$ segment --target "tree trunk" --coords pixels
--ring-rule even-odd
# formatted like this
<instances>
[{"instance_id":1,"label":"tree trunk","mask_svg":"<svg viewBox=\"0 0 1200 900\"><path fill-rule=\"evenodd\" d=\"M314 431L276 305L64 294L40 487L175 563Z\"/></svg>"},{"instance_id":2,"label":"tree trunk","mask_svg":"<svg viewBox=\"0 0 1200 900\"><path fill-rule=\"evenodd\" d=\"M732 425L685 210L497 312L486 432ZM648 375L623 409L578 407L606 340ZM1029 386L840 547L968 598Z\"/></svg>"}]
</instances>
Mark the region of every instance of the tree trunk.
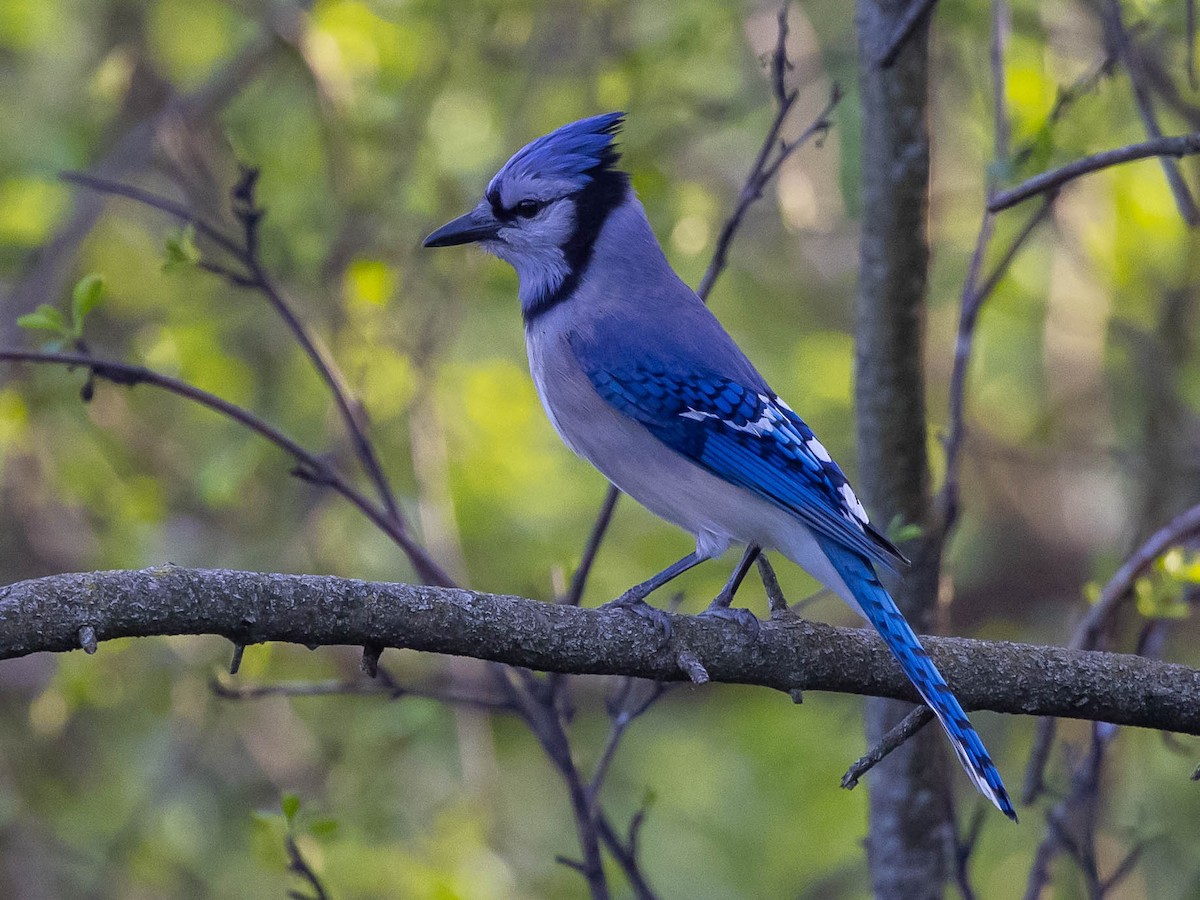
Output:
<instances>
[{"instance_id":1,"label":"tree trunk","mask_svg":"<svg viewBox=\"0 0 1200 900\"><path fill-rule=\"evenodd\" d=\"M927 22L919 24L889 68L877 63L911 0L858 0L859 76L862 99L862 180L863 206L856 336L857 445L863 499L882 529L896 517L922 528L923 536L904 547L915 563L903 579L887 585L915 630L926 633L934 615L940 564L940 546L932 520L926 440L922 340L929 251L926 230L929 160L927 117ZM954 837L943 735L936 728L927 728L892 754L870 776L868 858L875 897L922 898L942 896ZM867 702L866 739L873 745L912 708L907 703L874 699Z\"/></svg>"}]
</instances>

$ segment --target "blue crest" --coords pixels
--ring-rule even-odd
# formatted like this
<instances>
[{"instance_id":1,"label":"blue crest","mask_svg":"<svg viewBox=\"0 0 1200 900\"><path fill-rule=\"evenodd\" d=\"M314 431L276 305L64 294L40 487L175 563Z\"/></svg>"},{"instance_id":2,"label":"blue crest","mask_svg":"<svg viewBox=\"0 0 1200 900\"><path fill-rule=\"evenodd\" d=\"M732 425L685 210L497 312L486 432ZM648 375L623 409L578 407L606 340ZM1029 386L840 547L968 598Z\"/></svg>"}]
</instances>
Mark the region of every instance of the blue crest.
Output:
<instances>
[{"instance_id":1,"label":"blue crest","mask_svg":"<svg viewBox=\"0 0 1200 900\"><path fill-rule=\"evenodd\" d=\"M577 182L577 188L584 188L598 175L612 168L620 158L613 141L623 124L625 116L624 112L612 112L575 121L533 141L516 153L493 179L493 184L499 183L504 177L513 175L540 178L557 178Z\"/></svg>"}]
</instances>

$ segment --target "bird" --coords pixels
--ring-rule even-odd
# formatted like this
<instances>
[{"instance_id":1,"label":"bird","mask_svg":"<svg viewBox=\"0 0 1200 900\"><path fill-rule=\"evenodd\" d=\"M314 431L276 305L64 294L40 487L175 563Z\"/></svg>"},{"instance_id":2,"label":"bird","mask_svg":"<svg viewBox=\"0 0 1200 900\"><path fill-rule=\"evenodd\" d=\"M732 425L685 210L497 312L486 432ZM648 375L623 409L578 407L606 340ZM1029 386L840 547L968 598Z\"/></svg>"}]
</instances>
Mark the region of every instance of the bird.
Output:
<instances>
[{"instance_id":1,"label":"bird","mask_svg":"<svg viewBox=\"0 0 1200 900\"><path fill-rule=\"evenodd\" d=\"M531 376L551 424L564 443L640 504L695 536L695 550L609 603L666 626L667 615L646 604L646 597L678 575L738 544L746 548L735 570L704 615L757 625L753 612L730 608L735 592L759 552L772 549L802 567L874 626L947 734L956 755L976 788L1010 819L1017 817L998 771L955 696L878 577L877 567L897 574L908 560L875 528L840 467L804 421L774 391L704 303L670 266L620 160L616 141L626 114L614 111L569 123L521 148L494 174L476 207L426 236L424 248L473 244L515 268Z\"/></svg>"}]
</instances>

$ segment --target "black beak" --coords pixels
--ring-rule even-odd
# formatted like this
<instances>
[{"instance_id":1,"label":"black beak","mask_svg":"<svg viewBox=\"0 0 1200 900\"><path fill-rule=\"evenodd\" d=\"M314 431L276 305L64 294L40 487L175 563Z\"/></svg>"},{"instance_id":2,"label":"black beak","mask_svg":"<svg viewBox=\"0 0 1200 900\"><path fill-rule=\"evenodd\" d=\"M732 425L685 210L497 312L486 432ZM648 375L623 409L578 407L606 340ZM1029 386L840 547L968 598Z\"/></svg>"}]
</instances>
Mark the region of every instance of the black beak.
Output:
<instances>
[{"instance_id":1,"label":"black beak","mask_svg":"<svg viewBox=\"0 0 1200 900\"><path fill-rule=\"evenodd\" d=\"M429 235L423 242L423 248L454 246L489 239L496 237L500 225L482 203L481 206L451 221Z\"/></svg>"}]
</instances>

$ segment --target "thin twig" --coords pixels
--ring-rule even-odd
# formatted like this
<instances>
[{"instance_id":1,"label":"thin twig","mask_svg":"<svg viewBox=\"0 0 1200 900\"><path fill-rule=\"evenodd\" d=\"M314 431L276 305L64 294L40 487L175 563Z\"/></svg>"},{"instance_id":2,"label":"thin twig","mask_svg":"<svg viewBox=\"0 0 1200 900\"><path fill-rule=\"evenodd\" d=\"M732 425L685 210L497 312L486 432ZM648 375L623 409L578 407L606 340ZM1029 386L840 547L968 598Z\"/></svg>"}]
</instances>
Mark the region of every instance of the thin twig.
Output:
<instances>
[{"instance_id":1,"label":"thin twig","mask_svg":"<svg viewBox=\"0 0 1200 900\"><path fill-rule=\"evenodd\" d=\"M514 706L508 701L434 687L417 687L401 686L391 681L346 681L340 680L283 682L268 684L229 684L215 677L210 679L209 686L214 695L222 699L240 701L261 699L271 697L380 696L395 700L411 697L430 699L451 705L468 706L499 712L514 712Z\"/></svg>"},{"instance_id":2,"label":"thin twig","mask_svg":"<svg viewBox=\"0 0 1200 900\"><path fill-rule=\"evenodd\" d=\"M1049 193L1078 178L1109 167L1152 157L1180 157L1200 153L1200 132L1183 135L1156 138L1143 142L1101 152L1083 158L1056 169L1044 172L1025 181L1015 187L997 193L988 203L988 210L994 213L1010 208L1036 195Z\"/></svg>"},{"instance_id":3,"label":"thin twig","mask_svg":"<svg viewBox=\"0 0 1200 900\"><path fill-rule=\"evenodd\" d=\"M594 803L602 787L619 744L631 724L644 713L666 693L668 685L662 682L649 682L632 678L624 678L617 692L616 699L609 711L611 722L609 734L598 761L589 786L589 793ZM630 702L630 697L638 685L646 685L647 689L637 702Z\"/></svg>"},{"instance_id":4,"label":"thin twig","mask_svg":"<svg viewBox=\"0 0 1200 900\"><path fill-rule=\"evenodd\" d=\"M1145 845L1142 841L1134 845L1114 870L1100 885L1100 893L1103 897L1115 888L1132 872L1145 849Z\"/></svg>"},{"instance_id":5,"label":"thin twig","mask_svg":"<svg viewBox=\"0 0 1200 900\"><path fill-rule=\"evenodd\" d=\"M347 382L331 356L299 318L262 262L257 236L257 224L264 212L257 206L253 178L244 178L248 186L240 215L244 224L245 244L244 262L248 267L259 291L265 296L292 333L330 390L358 457L389 515L401 529L406 527L395 498L367 433L361 406L352 400Z\"/></svg>"},{"instance_id":6,"label":"thin twig","mask_svg":"<svg viewBox=\"0 0 1200 900\"><path fill-rule=\"evenodd\" d=\"M786 143L778 138L785 119L800 94L795 89L783 97L756 159L741 190L737 204L720 231L711 261L697 289L697 296L706 301L717 279L727 266L728 252L748 210L761 197L766 186L793 152L815 136L825 134L832 126L830 116L842 98L840 87L835 84L831 90L830 99L822 110L795 140Z\"/></svg>"},{"instance_id":7,"label":"thin twig","mask_svg":"<svg viewBox=\"0 0 1200 900\"><path fill-rule=\"evenodd\" d=\"M989 57L991 67L993 103L993 157L998 163L1008 160L1010 152L1010 125L1006 101L1006 81L1005 54L1008 37L1011 27L1011 12L1007 0L992 0L992 25Z\"/></svg>"},{"instance_id":8,"label":"thin twig","mask_svg":"<svg viewBox=\"0 0 1200 900\"><path fill-rule=\"evenodd\" d=\"M85 368L94 376L122 386L150 385L197 403L234 421L283 450L298 462L293 474L312 483L330 487L349 501L405 551L423 580L448 586L453 584L449 577L418 543L376 504L354 487L324 459L308 450L252 412L181 380L140 366L83 354L0 348L0 361L17 361Z\"/></svg>"},{"instance_id":9,"label":"thin twig","mask_svg":"<svg viewBox=\"0 0 1200 900\"><path fill-rule=\"evenodd\" d=\"M786 615L789 610L788 603L773 568L765 553L760 553L756 561L768 600L771 618L774 619Z\"/></svg>"},{"instance_id":10,"label":"thin twig","mask_svg":"<svg viewBox=\"0 0 1200 900\"><path fill-rule=\"evenodd\" d=\"M244 262L242 248L236 240L225 233L222 229L203 218L185 205L137 187L83 172L65 171L58 174L61 180L104 194L121 197L160 211L194 227L198 233L208 238L240 262Z\"/></svg>"},{"instance_id":11,"label":"thin twig","mask_svg":"<svg viewBox=\"0 0 1200 900\"><path fill-rule=\"evenodd\" d=\"M304 858L297 844L293 835L290 831L285 835L285 846L289 859L289 867L291 871L303 879L314 892L313 898L309 898L305 895L295 891L290 891L289 895L294 898L302 898L302 900L329 900L329 895L319 877Z\"/></svg>"},{"instance_id":12,"label":"thin twig","mask_svg":"<svg viewBox=\"0 0 1200 900\"><path fill-rule=\"evenodd\" d=\"M569 741L554 705L552 690L543 690L531 673L516 668L517 677L527 676L518 686L501 667L493 667L496 680L510 691L518 712L539 742L566 785L583 857L582 863L559 860L578 870L586 879L592 900L607 900L609 892L600 849L600 831L596 809L587 786L571 754Z\"/></svg>"},{"instance_id":13,"label":"thin twig","mask_svg":"<svg viewBox=\"0 0 1200 900\"><path fill-rule=\"evenodd\" d=\"M1107 0L1101 8L1108 42L1115 47L1116 54L1123 62L1129 76L1138 112L1148 137L1153 140L1163 138L1154 107L1150 89L1147 83L1139 52L1125 26L1119 0ZM1200 224L1200 213L1176 162L1166 156L1160 156L1160 162L1179 211L1186 224L1193 227Z\"/></svg>"},{"instance_id":14,"label":"thin twig","mask_svg":"<svg viewBox=\"0 0 1200 900\"><path fill-rule=\"evenodd\" d=\"M589 576L605 534L611 522L620 493L619 489L609 484L579 564L573 575L570 586L562 602L576 606L580 603Z\"/></svg>"},{"instance_id":15,"label":"thin twig","mask_svg":"<svg viewBox=\"0 0 1200 900\"><path fill-rule=\"evenodd\" d=\"M296 314L262 262L257 228L265 212L257 204L255 193L257 170L247 168L234 191L234 212L243 227L243 237L240 243L180 203L139 188L81 172L65 172L60 175L62 179L98 192L125 198L165 213L193 226L246 268L246 273L241 273L214 262L206 262L202 267L238 286L259 291L283 320L330 390L358 457L384 505L387 514L400 531L407 528L365 429L359 407L351 401L347 383L333 360ZM451 582L441 581L442 586L451 586ZM422 578L432 573L421 572Z\"/></svg>"},{"instance_id":16,"label":"thin twig","mask_svg":"<svg viewBox=\"0 0 1200 900\"><path fill-rule=\"evenodd\" d=\"M963 900L975 900L975 893L970 882L969 864L971 856L981 834L988 811L986 804L978 803L975 807L964 838L956 841L955 864L955 879Z\"/></svg>"},{"instance_id":17,"label":"thin twig","mask_svg":"<svg viewBox=\"0 0 1200 900\"><path fill-rule=\"evenodd\" d=\"M1085 880L1089 897L1101 898L1127 875L1139 857L1143 845L1137 844L1107 879L1101 879L1095 845L1100 798L1100 783L1107 749L1120 730L1116 725L1098 721L1092 725L1089 752L1071 774L1071 790L1047 814L1047 830L1035 859L1035 865L1031 870L1026 895L1027 900L1035 899L1049 878L1049 866L1059 851L1065 851L1076 861ZM1167 624L1166 620L1150 620L1143 628L1138 638L1136 654L1152 658L1159 658L1166 644Z\"/></svg>"},{"instance_id":18,"label":"thin twig","mask_svg":"<svg viewBox=\"0 0 1200 900\"><path fill-rule=\"evenodd\" d=\"M936 0L911 0L892 33L887 43L876 59L876 67L883 69L890 68L893 64L918 27L931 13Z\"/></svg>"},{"instance_id":19,"label":"thin twig","mask_svg":"<svg viewBox=\"0 0 1200 900\"><path fill-rule=\"evenodd\" d=\"M635 896L640 900L656 900L657 896L652 889L642 873L638 859L636 838L645 814L644 807L634 815L630 830L631 841L627 843L618 835L607 817L601 814L597 820L601 838L613 857L621 867Z\"/></svg>"},{"instance_id":20,"label":"thin twig","mask_svg":"<svg viewBox=\"0 0 1200 900\"><path fill-rule=\"evenodd\" d=\"M978 283L984 256L994 230L994 214L985 211L963 290L949 393L949 417L945 442L946 472L939 500L943 533L948 533L955 523L959 512L959 479L961 452L966 433L965 406L966 380L973 351L977 320L983 305L1003 279L1016 255L1038 226L1049 215L1055 194L1047 193L1042 204L1013 239L982 284Z\"/></svg>"},{"instance_id":21,"label":"thin twig","mask_svg":"<svg viewBox=\"0 0 1200 900\"><path fill-rule=\"evenodd\" d=\"M841 786L847 790L856 787L861 777L919 731L935 717L928 706L921 704L916 706L898 723L887 732L879 742L849 768L841 780Z\"/></svg>"},{"instance_id":22,"label":"thin twig","mask_svg":"<svg viewBox=\"0 0 1200 900\"><path fill-rule=\"evenodd\" d=\"M1107 624L1117 608L1131 593L1138 578L1160 557L1172 548L1200 536L1200 504L1196 504L1153 534L1129 556L1103 587L1099 597L1080 621L1067 646L1074 650L1090 650L1098 647ZM1055 719L1047 718L1039 722L1024 781L1023 799L1030 804L1044 789L1044 773L1057 728Z\"/></svg>"},{"instance_id":23,"label":"thin twig","mask_svg":"<svg viewBox=\"0 0 1200 900\"><path fill-rule=\"evenodd\" d=\"M1196 58L1196 29L1197 23L1196 0L1185 0L1185 38L1186 68L1189 84L1193 91L1200 89L1200 81L1197 77Z\"/></svg>"},{"instance_id":24,"label":"thin twig","mask_svg":"<svg viewBox=\"0 0 1200 900\"><path fill-rule=\"evenodd\" d=\"M1095 816L1099 795L1099 783L1107 748L1120 729L1105 723L1093 723L1088 753L1073 774L1069 793L1048 812L1046 832L1038 848L1027 882L1025 900L1037 900L1051 877L1051 866L1056 856L1065 851L1075 859L1092 888L1089 896L1098 897L1100 880L1096 866L1094 847Z\"/></svg>"},{"instance_id":25,"label":"thin twig","mask_svg":"<svg viewBox=\"0 0 1200 900\"><path fill-rule=\"evenodd\" d=\"M1160 557L1171 549L1200 536L1200 503L1179 515L1152 535L1128 557L1104 586L1097 601L1080 622L1068 645L1072 649L1096 649L1105 622L1117 605L1131 593L1137 579Z\"/></svg>"}]
</instances>

